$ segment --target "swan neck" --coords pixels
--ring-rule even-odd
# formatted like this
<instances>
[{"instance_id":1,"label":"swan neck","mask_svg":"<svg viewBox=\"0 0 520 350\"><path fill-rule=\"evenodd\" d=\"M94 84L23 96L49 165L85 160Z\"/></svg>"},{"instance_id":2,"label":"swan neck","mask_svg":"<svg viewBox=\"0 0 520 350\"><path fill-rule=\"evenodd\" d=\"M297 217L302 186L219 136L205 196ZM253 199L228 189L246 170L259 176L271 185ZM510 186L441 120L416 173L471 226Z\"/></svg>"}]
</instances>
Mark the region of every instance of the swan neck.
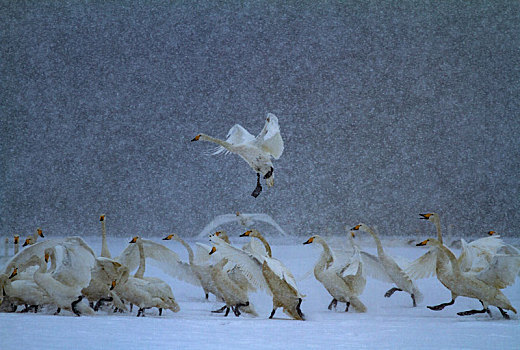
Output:
<instances>
[{"instance_id":1,"label":"swan neck","mask_svg":"<svg viewBox=\"0 0 520 350\"><path fill-rule=\"evenodd\" d=\"M234 150L234 146L231 144L223 140L216 138L210 136L205 134L201 134L201 139L207 141L215 143L231 151Z\"/></svg>"},{"instance_id":2,"label":"swan neck","mask_svg":"<svg viewBox=\"0 0 520 350\"><path fill-rule=\"evenodd\" d=\"M19 251L19 243L14 243L14 255L16 255Z\"/></svg>"},{"instance_id":3,"label":"swan neck","mask_svg":"<svg viewBox=\"0 0 520 350\"><path fill-rule=\"evenodd\" d=\"M377 250L379 255L385 254L384 253L384 252L382 244L380 239L378 236L371 227L367 226L366 229L369 234L372 235L373 238L376 244Z\"/></svg>"},{"instance_id":4,"label":"swan neck","mask_svg":"<svg viewBox=\"0 0 520 350\"><path fill-rule=\"evenodd\" d=\"M434 224L435 224L437 232L438 241L442 244L443 244L442 234L441 229L440 220L435 220Z\"/></svg>"},{"instance_id":5,"label":"swan neck","mask_svg":"<svg viewBox=\"0 0 520 350\"><path fill-rule=\"evenodd\" d=\"M109 251L107 242L106 237L106 226L105 221L104 219L101 223L102 227L102 240L101 257L111 258L111 255Z\"/></svg>"},{"instance_id":6,"label":"swan neck","mask_svg":"<svg viewBox=\"0 0 520 350\"><path fill-rule=\"evenodd\" d=\"M139 251L139 265L138 269L135 274L134 277L139 278L143 278L144 276L146 264L145 261L145 257L143 244L140 238L137 242L138 247Z\"/></svg>"},{"instance_id":7,"label":"swan neck","mask_svg":"<svg viewBox=\"0 0 520 350\"><path fill-rule=\"evenodd\" d=\"M332 263L333 259L332 254L330 248L326 242L321 239L315 240L316 242L320 244L323 248L323 250L317 263L316 264L314 271L324 270L328 264Z\"/></svg>"},{"instance_id":8,"label":"swan neck","mask_svg":"<svg viewBox=\"0 0 520 350\"><path fill-rule=\"evenodd\" d=\"M272 258L272 251L270 246L266 239L259 233L257 233L254 237L258 238L262 243L263 243L266 250L267 254L268 257Z\"/></svg>"},{"instance_id":9,"label":"swan neck","mask_svg":"<svg viewBox=\"0 0 520 350\"><path fill-rule=\"evenodd\" d=\"M184 246L188 253L189 261L190 265L193 264L194 260L194 254L192 249L184 240L179 237L177 237L177 240Z\"/></svg>"}]
</instances>

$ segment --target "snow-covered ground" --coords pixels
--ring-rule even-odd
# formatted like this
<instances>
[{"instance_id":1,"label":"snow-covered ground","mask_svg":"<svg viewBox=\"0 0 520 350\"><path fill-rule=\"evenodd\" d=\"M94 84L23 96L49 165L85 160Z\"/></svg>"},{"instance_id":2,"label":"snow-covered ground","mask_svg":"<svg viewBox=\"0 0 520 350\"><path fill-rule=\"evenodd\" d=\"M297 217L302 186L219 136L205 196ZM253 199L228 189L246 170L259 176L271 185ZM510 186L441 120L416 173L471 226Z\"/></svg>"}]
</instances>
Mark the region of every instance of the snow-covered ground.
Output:
<instances>
[{"instance_id":1,"label":"snow-covered ground","mask_svg":"<svg viewBox=\"0 0 520 350\"><path fill-rule=\"evenodd\" d=\"M318 246L301 245L308 238L288 237L284 241L272 239L273 256L283 261L297 277L299 286L306 296L301 307L306 317L305 322L290 320L279 308L273 320L268 319L271 308L271 299L263 293L255 293L251 299L260 316L256 318L210 313L221 306L211 295L209 302L204 299L202 289L171 278L156 267L148 266L145 275L161 277L171 285L181 309L180 313L167 312L159 317L157 310L148 310L145 318L137 318L135 308L132 314L112 314L108 308L91 317L77 317L66 311L55 317L50 309L38 314L0 313L0 349L99 349L103 348L120 349L207 349L256 348L267 349L290 348L317 348L458 349L517 349L520 341L520 318L510 312L511 320L504 320L496 308L491 307L493 316L479 315L459 317L456 312L480 307L480 302L459 296L454 305L439 312L431 311L424 306L450 301L450 293L434 278L419 280L418 284L426 299L415 309L408 294L398 292L388 299L382 296L391 285L368 278L366 288L361 298L368 308L367 313L343 312L344 304L339 303L337 312L326 310L331 298L322 286L309 273L322 250ZM388 253L410 259L420 256L426 250L406 244L406 239L382 239ZM516 309L520 309L520 281L503 291ZM117 255L125 246L128 239L109 239L112 255ZM360 243L364 250L375 254L375 249L368 238L360 237ZM100 239L96 237L84 237L96 252L100 252ZM177 242L165 242L185 259L188 255ZM337 237L329 239L338 248L347 244ZM233 243L245 243L248 239L233 238Z\"/></svg>"}]
</instances>

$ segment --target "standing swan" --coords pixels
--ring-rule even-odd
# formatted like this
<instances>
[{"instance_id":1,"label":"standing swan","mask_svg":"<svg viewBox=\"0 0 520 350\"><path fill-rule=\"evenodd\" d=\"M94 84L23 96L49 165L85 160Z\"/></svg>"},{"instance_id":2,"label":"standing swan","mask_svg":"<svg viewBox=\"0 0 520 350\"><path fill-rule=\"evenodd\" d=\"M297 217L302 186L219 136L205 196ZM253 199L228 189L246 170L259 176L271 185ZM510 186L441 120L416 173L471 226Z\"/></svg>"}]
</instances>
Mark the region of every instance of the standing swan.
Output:
<instances>
[{"instance_id":1,"label":"standing swan","mask_svg":"<svg viewBox=\"0 0 520 350\"><path fill-rule=\"evenodd\" d=\"M14 254L12 255L14 255L18 254L19 250L19 235L15 234L17 235L14 235L13 247L14 251L13 249Z\"/></svg>"},{"instance_id":2,"label":"standing swan","mask_svg":"<svg viewBox=\"0 0 520 350\"><path fill-rule=\"evenodd\" d=\"M483 306L483 310L472 310L456 313L461 316L485 312L490 313L487 305L494 305L499 309L503 317L508 319L509 317L504 309L517 313L505 295L495 286L485 283L471 274L461 271L459 263L451 251L436 239L430 238L417 244L417 246L431 245L437 250L436 255L436 273L439 280L443 285L451 291L452 297L452 301L434 306L428 306L429 309L436 311L442 310L446 306L454 304L455 300L458 296L463 296L478 299Z\"/></svg>"},{"instance_id":3,"label":"standing swan","mask_svg":"<svg viewBox=\"0 0 520 350\"><path fill-rule=\"evenodd\" d=\"M342 276L342 271L347 267L339 266L338 261L334 261L334 257L330 248L324 239L320 235L316 235L309 238L304 244L318 243L322 246L323 250L319 259L314 268L314 273L315 277L325 288L329 292L333 299L329 305L329 311L338 301L346 303L345 313L347 312L351 303L358 312L366 312L366 307L358 297L363 291L366 283L366 281L362 273L362 265L358 264L357 270L355 275Z\"/></svg>"},{"instance_id":4,"label":"standing swan","mask_svg":"<svg viewBox=\"0 0 520 350\"><path fill-rule=\"evenodd\" d=\"M390 289L385 293L385 297L390 297L395 291L405 291L410 293L413 302L413 306L416 307L418 302L422 302L423 295L411 279L399 266L392 257L391 257L384 252L383 247L379 238L372 228L365 224L359 224L352 228L353 231L360 230L367 232L373 237L377 247L378 257L383 268L387 275L397 286Z\"/></svg>"},{"instance_id":5,"label":"standing swan","mask_svg":"<svg viewBox=\"0 0 520 350\"><path fill-rule=\"evenodd\" d=\"M257 174L257 185L255 189L251 194L255 198L261 193L262 189L260 182L260 174L265 179L268 187L274 186L274 168L270 158L279 159L283 152L284 146L280 131L277 116L268 112L265 125L256 138L240 125L236 124L229 130L226 141L203 134L199 134L190 141L202 140L217 143L220 147L212 154L218 154L224 152L237 154L248 163Z\"/></svg>"}]
</instances>

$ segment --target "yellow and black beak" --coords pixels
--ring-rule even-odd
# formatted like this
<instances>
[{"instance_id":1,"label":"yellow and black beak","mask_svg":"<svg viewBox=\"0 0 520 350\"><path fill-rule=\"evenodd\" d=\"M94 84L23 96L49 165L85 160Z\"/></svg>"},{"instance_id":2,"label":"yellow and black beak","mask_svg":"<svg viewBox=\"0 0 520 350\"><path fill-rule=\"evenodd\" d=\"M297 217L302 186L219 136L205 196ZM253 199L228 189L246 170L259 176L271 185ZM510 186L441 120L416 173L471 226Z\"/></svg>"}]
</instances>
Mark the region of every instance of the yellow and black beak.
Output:
<instances>
[{"instance_id":1,"label":"yellow and black beak","mask_svg":"<svg viewBox=\"0 0 520 350\"><path fill-rule=\"evenodd\" d=\"M355 232L351 231L350 233L353 239L354 237L355 239L356 234L355 236Z\"/></svg>"},{"instance_id":2,"label":"yellow and black beak","mask_svg":"<svg viewBox=\"0 0 520 350\"><path fill-rule=\"evenodd\" d=\"M169 235L162 239L165 240L169 240L173 239L173 234L171 234Z\"/></svg>"},{"instance_id":3,"label":"yellow and black beak","mask_svg":"<svg viewBox=\"0 0 520 350\"><path fill-rule=\"evenodd\" d=\"M31 238L27 238L22 246L24 247L28 245L30 245L31 240L29 239Z\"/></svg>"},{"instance_id":4,"label":"yellow and black beak","mask_svg":"<svg viewBox=\"0 0 520 350\"><path fill-rule=\"evenodd\" d=\"M105 214L101 215L99 221L104 221L105 219L105 215L103 215Z\"/></svg>"},{"instance_id":5,"label":"yellow and black beak","mask_svg":"<svg viewBox=\"0 0 520 350\"><path fill-rule=\"evenodd\" d=\"M355 231L360 229L361 225L357 224L359 225L357 225L352 228L351 227L351 231Z\"/></svg>"},{"instance_id":6,"label":"yellow and black beak","mask_svg":"<svg viewBox=\"0 0 520 350\"><path fill-rule=\"evenodd\" d=\"M201 135L200 134L196 136L191 140L191 142L198 141L199 140Z\"/></svg>"},{"instance_id":7,"label":"yellow and black beak","mask_svg":"<svg viewBox=\"0 0 520 350\"><path fill-rule=\"evenodd\" d=\"M430 220L428 219L433 215L430 213L426 213L428 214L418 214L421 216L420 219Z\"/></svg>"},{"instance_id":8,"label":"yellow and black beak","mask_svg":"<svg viewBox=\"0 0 520 350\"><path fill-rule=\"evenodd\" d=\"M313 237L310 237L307 241L303 243L304 245L313 243L314 239L314 235Z\"/></svg>"},{"instance_id":9,"label":"yellow and black beak","mask_svg":"<svg viewBox=\"0 0 520 350\"><path fill-rule=\"evenodd\" d=\"M9 277L9 279L11 279L17 275L18 273L18 269L16 268L15 267L12 273Z\"/></svg>"},{"instance_id":10,"label":"yellow and black beak","mask_svg":"<svg viewBox=\"0 0 520 350\"><path fill-rule=\"evenodd\" d=\"M45 263L48 263L49 258L49 254L47 253L45 253L44 258Z\"/></svg>"},{"instance_id":11,"label":"yellow and black beak","mask_svg":"<svg viewBox=\"0 0 520 350\"><path fill-rule=\"evenodd\" d=\"M19 236L14 236L14 244L18 244L19 242Z\"/></svg>"},{"instance_id":12,"label":"yellow and black beak","mask_svg":"<svg viewBox=\"0 0 520 350\"><path fill-rule=\"evenodd\" d=\"M247 231L240 235L240 237L246 237L250 236L250 235L252 231L250 230L248 231Z\"/></svg>"},{"instance_id":13,"label":"yellow and black beak","mask_svg":"<svg viewBox=\"0 0 520 350\"><path fill-rule=\"evenodd\" d=\"M111 284L110 290L113 290L115 288L116 284L116 280L113 280Z\"/></svg>"},{"instance_id":14,"label":"yellow and black beak","mask_svg":"<svg viewBox=\"0 0 520 350\"><path fill-rule=\"evenodd\" d=\"M427 239L421 242L416 244L416 246L425 246L428 242L429 240Z\"/></svg>"},{"instance_id":15,"label":"yellow and black beak","mask_svg":"<svg viewBox=\"0 0 520 350\"><path fill-rule=\"evenodd\" d=\"M131 241L128 243L136 243L139 237L138 236L134 236L136 237L133 237Z\"/></svg>"},{"instance_id":16,"label":"yellow and black beak","mask_svg":"<svg viewBox=\"0 0 520 350\"><path fill-rule=\"evenodd\" d=\"M488 231L487 234L491 236L495 235L497 233L494 231Z\"/></svg>"},{"instance_id":17,"label":"yellow and black beak","mask_svg":"<svg viewBox=\"0 0 520 350\"><path fill-rule=\"evenodd\" d=\"M214 245L209 253L209 255L211 255L216 252L216 248Z\"/></svg>"},{"instance_id":18,"label":"yellow and black beak","mask_svg":"<svg viewBox=\"0 0 520 350\"><path fill-rule=\"evenodd\" d=\"M44 238L43 232L42 232L41 228L39 228L37 229L37 233L40 237Z\"/></svg>"}]
</instances>

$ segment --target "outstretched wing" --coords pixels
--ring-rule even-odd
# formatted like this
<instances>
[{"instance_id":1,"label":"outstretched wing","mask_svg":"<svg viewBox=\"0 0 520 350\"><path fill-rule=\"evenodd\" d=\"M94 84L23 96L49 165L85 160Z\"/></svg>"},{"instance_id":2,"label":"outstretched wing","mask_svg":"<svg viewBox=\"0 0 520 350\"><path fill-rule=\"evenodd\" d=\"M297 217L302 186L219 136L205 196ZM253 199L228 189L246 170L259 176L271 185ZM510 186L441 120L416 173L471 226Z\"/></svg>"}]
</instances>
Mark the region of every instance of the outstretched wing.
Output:
<instances>
[{"instance_id":1,"label":"outstretched wing","mask_svg":"<svg viewBox=\"0 0 520 350\"><path fill-rule=\"evenodd\" d=\"M379 258L373 255L363 251L360 252L364 270L368 276L381 281L390 283L394 283L392 279L388 275L381 264Z\"/></svg>"},{"instance_id":2,"label":"outstretched wing","mask_svg":"<svg viewBox=\"0 0 520 350\"><path fill-rule=\"evenodd\" d=\"M235 146L243 144L255 140L255 137L248 132L248 131L239 124L235 124L228 132L226 142L227 142ZM214 155L222 153L229 154L229 150L219 145L213 153Z\"/></svg>"},{"instance_id":3,"label":"outstretched wing","mask_svg":"<svg viewBox=\"0 0 520 350\"><path fill-rule=\"evenodd\" d=\"M151 265L157 267L169 275L175 278L200 287L200 283L197 277L193 273L189 264L181 261L179 257L175 252L163 245L147 239L142 239L145 256L150 262ZM118 258L114 259L123 265L128 267L129 271L134 271L139 265L139 250L137 244L129 244Z\"/></svg>"},{"instance_id":4,"label":"outstretched wing","mask_svg":"<svg viewBox=\"0 0 520 350\"><path fill-rule=\"evenodd\" d=\"M277 117L273 113L268 113L264 127L257 137L255 141L262 150L266 152L271 154L275 159L279 159L283 152L284 148L284 144L281 135Z\"/></svg>"},{"instance_id":5,"label":"outstretched wing","mask_svg":"<svg viewBox=\"0 0 520 350\"><path fill-rule=\"evenodd\" d=\"M277 230L284 236L288 236L285 232L276 222L270 215L262 213L253 213L251 214L240 214L246 217L248 217L255 221L260 221L268 224L272 226Z\"/></svg>"},{"instance_id":6,"label":"outstretched wing","mask_svg":"<svg viewBox=\"0 0 520 350\"><path fill-rule=\"evenodd\" d=\"M436 274L437 249L436 248L428 250L425 254L410 263L405 270L406 274L413 280L428 278Z\"/></svg>"},{"instance_id":7,"label":"outstretched wing","mask_svg":"<svg viewBox=\"0 0 520 350\"><path fill-rule=\"evenodd\" d=\"M238 219L236 214L223 214L215 217L210 223L205 226L201 232L197 237L200 239L206 239L208 236L216 231L218 227L224 224L231 222L237 221Z\"/></svg>"},{"instance_id":8,"label":"outstretched wing","mask_svg":"<svg viewBox=\"0 0 520 350\"><path fill-rule=\"evenodd\" d=\"M479 273L475 274L476 277L486 283L501 289L514 284L517 275L520 270L520 256L501 254L495 255L487 268Z\"/></svg>"}]
</instances>

